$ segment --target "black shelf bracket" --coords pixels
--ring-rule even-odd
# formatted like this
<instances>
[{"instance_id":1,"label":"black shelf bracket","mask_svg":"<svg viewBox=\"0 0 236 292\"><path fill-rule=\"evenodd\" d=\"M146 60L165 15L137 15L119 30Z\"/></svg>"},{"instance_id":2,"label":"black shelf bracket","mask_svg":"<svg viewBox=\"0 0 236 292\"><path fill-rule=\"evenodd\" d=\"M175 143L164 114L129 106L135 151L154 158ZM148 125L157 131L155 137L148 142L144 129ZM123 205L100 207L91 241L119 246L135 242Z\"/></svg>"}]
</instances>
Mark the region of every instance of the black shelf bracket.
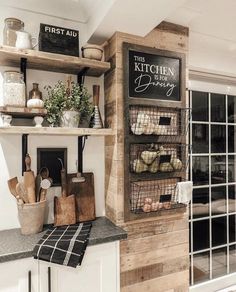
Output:
<instances>
[{"instance_id":1,"label":"black shelf bracket","mask_svg":"<svg viewBox=\"0 0 236 292\"><path fill-rule=\"evenodd\" d=\"M84 172L83 171L83 151L85 146L85 142L87 138L87 136L78 136L78 167L77 171L80 173ZM87 72L89 69L89 67L84 67L77 75L77 83L81 85L83 85L84 84L85 76Z\"/></svg>"},{"instance_id":2,"label":"black shelf bracket","mask_svg":"<svg viewBox=\"0 0 236 292\"><path fill-rule=\"evenodd\" d=\"M76 170L80 173L83 173L83 151L85 146L86 140L89 137L87 136L78 136L78 170Z\"/></svg>"},{"instance_id":3,"label":"black shelf bracket","mask_svg":"<svg viewBox=\"0 0 236 292\"><path fill-rule=\"evenodd\" d=\"M22 74L23 72L24 80L24 81L26 85L27 77L26 71L27 67L27 59L25 58L21 58L20 63L20 69Z\"/></svg>"},{"instance_id":4,"label":"black shelf bracket","mask_svg":"<svg viewBox=\"0 0 236 292\"><path fill-rule=\"evenodd\" d=\"M21 58L20 61L20 69L22 74L23 72L23 80L24 78L25 87L26 89L27 79L27 75L26 71L27 67L27 59L25 58ZM27 94L26 92L25 103L25 108L27 105ZM27 88L26 91L27 93Z\"/></svg>"},{"instance_id":5,"label":"black shelf bracket","mask_svg":"<svg viewBox=\"0 0 236 292\"><path fill-rule=\"evenodd\" d=\"M25 170L26 170L25 161L26 154L28 153L28 134L23 134L22 137L22 177Z\"/></svg>"},{"instance_id":6,"label":"black shelf bracket","mask_svg":"<svg viewBox=\"0 0 236 292\"><path fill-rule=\"evenodd\" d=\"M84 82L85 76L87 72L89 69L89 67L86 67L82 69L77 75L77 83L80 84L84 84Z\"/></svg>"}]
</instances>

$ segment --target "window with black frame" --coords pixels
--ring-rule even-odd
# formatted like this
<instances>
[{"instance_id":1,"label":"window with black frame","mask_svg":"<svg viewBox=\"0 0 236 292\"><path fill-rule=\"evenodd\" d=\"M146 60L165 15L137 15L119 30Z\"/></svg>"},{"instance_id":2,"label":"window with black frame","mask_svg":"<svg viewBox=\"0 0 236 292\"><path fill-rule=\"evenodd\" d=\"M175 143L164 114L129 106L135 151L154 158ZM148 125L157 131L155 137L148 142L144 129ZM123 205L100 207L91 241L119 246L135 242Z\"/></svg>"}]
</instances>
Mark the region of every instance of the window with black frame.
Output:
<instances>
[{"instance_id":1,"label":"window with black frame","mask_svg":"<svg viewBox=\"0 0 236 292\"><path fill-rule=\"evenodd\" d=\"M190 265L191 285L217 278L236 271L236 236L235 229L236 207L235 195L236 193L236 151L235 138L236 116L236 97L234 96L205 92L195 91L190 91L190 105L192 109L192 115L190 123L190 144L192 144L192 150L190 154L190 179L193 180L193 196L190 207Z\"/></svg>"}]
</instances>

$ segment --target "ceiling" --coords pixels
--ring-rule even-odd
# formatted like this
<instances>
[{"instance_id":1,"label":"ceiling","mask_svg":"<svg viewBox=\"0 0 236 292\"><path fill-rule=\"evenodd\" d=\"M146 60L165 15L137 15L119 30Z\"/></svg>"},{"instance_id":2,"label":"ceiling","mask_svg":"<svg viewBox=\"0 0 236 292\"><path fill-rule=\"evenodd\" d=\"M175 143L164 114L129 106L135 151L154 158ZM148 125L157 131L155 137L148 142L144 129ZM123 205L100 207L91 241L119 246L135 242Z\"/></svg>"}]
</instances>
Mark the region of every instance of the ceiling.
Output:
<instances>
[{"instance_id":1,"label":"ceiling","mask_svg":"<svg viewBox=\"0 0 236 292\"><path fill-rule=\"evenodd\" d=\"M14 7L20 9L43 14L53 16L70 20L82 23L87 23L90 17L94 12L102 0L39 0L41 1L33 0L0 0L0 4L10 7Z\"/></svg>"},{"instance_id":2,"label":"ceiling","mask_svg":"<svg viewBox=\"0 0 236 292\"><path fill-rule=\"evenodd\" d=\"M232 41L236 42L236 35L235 31L236 23L236 0L189 0L184 3L184 5L178 8L172 15L167 18L167 20L176 23L181 24L190 28L190 31L200 33L206 35L212 36L223 40Z\"/></svg>"},{"instance_id":3,"label":"ceiling","mask_svg":"<svg viewBox=\"0 0 236 292\"><path fill-rule=\"evenodd\" d=\"M226 51L230 53L236 51L236 0L138 0L43 0L39 1L35 0L0 0L1 5L11 6L22 10L26 10L83 23L87 26L87 40L93 42L100 43L107 39L116 31L121 31L138 35L144 36L162 21L166 20L171 22L189 27L190 31L190 41L197 43L202 43L203 47L207 43L213 49L217 44L217 50Z\"/></svg>"}]
</instances>

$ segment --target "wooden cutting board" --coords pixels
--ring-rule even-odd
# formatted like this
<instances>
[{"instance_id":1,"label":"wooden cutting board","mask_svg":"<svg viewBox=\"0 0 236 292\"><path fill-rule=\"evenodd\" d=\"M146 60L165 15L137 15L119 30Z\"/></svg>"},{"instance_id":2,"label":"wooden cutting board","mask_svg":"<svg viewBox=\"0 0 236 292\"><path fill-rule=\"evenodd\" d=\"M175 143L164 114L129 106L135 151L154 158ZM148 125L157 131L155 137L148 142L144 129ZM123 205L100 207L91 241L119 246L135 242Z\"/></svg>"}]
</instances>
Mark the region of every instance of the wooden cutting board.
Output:
<instances>
[{"instance_id":1,"label":"wooden cutting board","mask_svg":"<svg viewBox=\"0 0 236 292\"><path fill-rule=\"evenodd\" d=\"M76 216L77 222L89 221L94 220L96 216L95 213L95 204L94 183L94 174L92 173L83 173L82 177L85 177L85 182L78 182L74 183L72 182L72 178L76 177L76 173L72 173L67 175L68 189L68 194L70 195L74 194L76 199Z\"/></svg>"}]
</instances>

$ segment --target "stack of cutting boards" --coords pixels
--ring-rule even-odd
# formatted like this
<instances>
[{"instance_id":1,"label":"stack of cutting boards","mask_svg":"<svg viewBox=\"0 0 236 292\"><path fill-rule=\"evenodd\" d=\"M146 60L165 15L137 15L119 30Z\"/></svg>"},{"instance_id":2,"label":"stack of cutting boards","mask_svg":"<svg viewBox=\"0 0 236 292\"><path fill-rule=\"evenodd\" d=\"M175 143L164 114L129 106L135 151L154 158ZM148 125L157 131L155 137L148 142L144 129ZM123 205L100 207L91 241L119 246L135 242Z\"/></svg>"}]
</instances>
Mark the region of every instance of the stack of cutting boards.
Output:
<instances>
[{"instance_id":1,"label":"stack of cutting boards","mask_svg":"<svg viewBox=\"0 0 236 292\"><path fill-rule=\"evenodd\" d=\"M70 195L74 194L75 195L76 203L76 218L77 222L80 222L94 220L96 216L95 213L95 205L94 184L94 174L92 173L84 173L81 175L85 178L85 182L73 182L72 179L76 177L77 173L73 173L71 174L67 174L68 190L68 194Z\"/></svg>"}]
</instances>

